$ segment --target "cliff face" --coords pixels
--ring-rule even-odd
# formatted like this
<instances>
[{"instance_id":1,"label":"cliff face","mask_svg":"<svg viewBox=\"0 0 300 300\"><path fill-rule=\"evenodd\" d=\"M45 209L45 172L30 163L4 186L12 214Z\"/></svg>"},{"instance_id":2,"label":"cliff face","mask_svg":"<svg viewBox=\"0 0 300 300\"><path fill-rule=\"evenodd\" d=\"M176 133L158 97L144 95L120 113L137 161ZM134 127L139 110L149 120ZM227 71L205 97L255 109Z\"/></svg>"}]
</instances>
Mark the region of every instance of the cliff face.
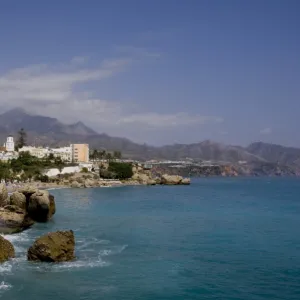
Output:
<instances>
[{"instance_id":1,"label":"cliff face","mask_svg":"<svg viewBox=\"0 0 300 300\"><path fill-rule=\"evenodd\" d=\"M214 176L232 177L241 176L296 176L300 175L300 173L297 169L286 166L280 166L276 164L268 163L260 164L262 163L254 163L256 164L244 165L233 165L229 164L225 165L205 166L174 167L170 166L160 165L155 166L151 171L155 174L161 174L165 173L174 174L178 174L182 176L207 177Z\"/></svg>"}]
</instances>

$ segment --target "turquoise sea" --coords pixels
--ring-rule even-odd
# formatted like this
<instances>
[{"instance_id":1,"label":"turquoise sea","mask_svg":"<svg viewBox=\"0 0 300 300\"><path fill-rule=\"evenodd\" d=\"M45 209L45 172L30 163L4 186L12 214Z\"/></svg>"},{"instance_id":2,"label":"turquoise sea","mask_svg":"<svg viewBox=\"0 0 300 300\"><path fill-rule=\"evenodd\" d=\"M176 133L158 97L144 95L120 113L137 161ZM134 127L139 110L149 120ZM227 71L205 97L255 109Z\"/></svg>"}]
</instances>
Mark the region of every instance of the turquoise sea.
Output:
<instances>
[{"instance_id":1,"label":"turquoise sea","mask_svg":"<svg viewBox=\"0 0 300 300\"><path fill-rule=\"evenodd\" d=\"M29 230L20 234L5 236L14 244L17 254L15 259L0 266L0 298L7 300L41 299L46 300L68 300L81 299L94 300L138 299L151 300L158 299L187 300L191 299L254 300L276 299L287 300L300 300L300 179L266 178L212 178L194 180L191 186L124 187L118 188L78 189L65 189L52 191L56 198L57 213L50 223L36 225ZM26 251L36 238L44 233L60 229L73 229L76 237L76 261L62 264L52 264L30 263L26 262Z\"/></svg>"}]
</instances>

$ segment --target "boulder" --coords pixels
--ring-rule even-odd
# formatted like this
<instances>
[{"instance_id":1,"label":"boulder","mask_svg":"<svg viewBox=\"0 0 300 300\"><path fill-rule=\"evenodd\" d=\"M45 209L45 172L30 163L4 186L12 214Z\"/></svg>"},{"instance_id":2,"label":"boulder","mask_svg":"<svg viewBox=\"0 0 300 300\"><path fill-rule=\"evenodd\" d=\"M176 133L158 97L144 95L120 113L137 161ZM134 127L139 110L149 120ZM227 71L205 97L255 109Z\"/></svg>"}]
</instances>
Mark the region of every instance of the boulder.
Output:
<instances>
[{"instance_id":1,"label":"boulder","mask_svg":"<svg viewBox=\"0 0 300 300\"><path fill-rule=\"evenodd\" d=\"M147 185L156 185L156 180L152 179L150 179L147 181Z\"/></svg>"},{"instance_id":2,"label":"boulder","mask_svg":"<svg viewBox=\"0 0 300 300\"><path fill-rule=\"evenodd\" d=\"M29 261L55 262L60 262L71 261L75 259L75 240L73 230L67 231L60 231L49 233L37 239L34 243L28 250L27 257Z\"/></svg>"},{"instance_id":3,"label":"boulder","mask_svg":"<svg viewBox=\"0 0 300 300\"><path fill-rule=\"evenodd\" d=\"M75 181L74 180L71 184L71 187L74 188L80 188L81 186L81 184L79 182Z\"/></svg>"},{"instance_id":4,"label":"boulder","mask_svg":"<svg viewBox=\"0 0 300 300\"><path fill-rule=\"evenodd\" d=\"M150 179L148 175L141 173L136 173L132 176L132 180L136 180L137 181L141 184L147 184Z\"/></svg>"},{"instance_id":5,"label":"boulder","mask_svg":"<svg viewBox=\"0 0 300 300\"><path fill-rule=\"evenodd\" d=\"M8 192L5 184L4 183L0 183L0 207L2 207L10 203L7 202L9 202L8 197Z\"/></svg>"},{"instance_id":6,"label":"boulder","mask_svg":"<svg viewBox=\"0 0 300 300\"><path fill-rule=\"evenodd\" d=\"M4 207L0 209L0 232L8 234L20 232L28 228L34 224L34 221L29 217L25 211L16 206L10 205Z\"/></svg>"},{"instance_id":7,"label":"boulder","mask_svg":"<svg viewBox=\"0 0 300 300\"><path fill-rule=\"evenodd\" d=\"M53 206L54 200L54 196L50 197L49 192L45 190L38 190L36 193L32 194L29 200L27 208L27 211L29 215L34 221L41 222L45 222L49 220L55 212L55 203ZM50 205L50 202L52 202L52 205Z\"/></svg>"},{"instance_id":8,"label":"boulder","mask_svg":"<svg viewBox=\"0 0 300 300\"><path fill-rule=\"evenodd\" d=\"M28 185L26 186L25 186L18 190L18 192L23 194L24 196L25 194L26 200L28 202L31 196L39 190L37 188L33 186Z\"/></svg>"},{"instance_id":9,"label":"boulder","mask_svg":"<svg viewBox=\"0 0 300 300\"><path fill-rule=\"evenodd\" d=\"M183 177L181 176L176 175L172 175L164 174L163 176L162 174L161 180L161 184L170 185L178 185L182 183Z\"/></svg>"},{"instance_id":10,"label":"boulder","mask_svg":"<svg viewBox=\"0 0 300 300\"><path fill-rule=\"evenodd\" d=\"M6 261L10 259L15 257L15 251L13 245L7 240L1 236L0 237L0 261L1 263Z\"/></svg>"},{"instance_id":11,"label":"boulder","mask_svg":"<svg viewBox=\"0 0 300 300\"><path fill-rule=\"evenodd\" d=\"M161 178L159 177L157 177L153 180L155 180L156 184L160 184L161 182Z\"/></svg>"},{"instance_id":12,"label":"boulder","mask_svg":"<svg viewBox=\"0 0 300 300\"><path fill-rule=\"evenodd\" d=\"M95 186L95 182L94 181L90 179L86 179L84 183L84 187L86 188L90 188Z\"/></svg>"},{"instance_id":13,"label":"boulder","mask_svg":"<svg viewBox=\"0 0 300 300\"><path fill-rule=\"evenodd\" d=\"M18 207L22 209L26 210L26 199L25 195L19 192L14 192L10 197L10 204Z\"/></svg>"},{"instance_id":14,"label":"boulder","mask_svg":"<svg viewBox=\"0 0 300 300\"><path fill-rule=\"evenodd\" d=\"M181 184L184 185L190 185L191 181L190 178L183 178Z\"/></svg>"},{"instance_id":15,"label":"boulder","mask_svg":"<svg viewBox=\"0 0 300 300\"><path fill-rule=\"evenodd\" d=\"M51 215L50 218L56 213L56 207L55 198L51 193L49 196L50 205L49 210L49 214Z\"/></svg>"}]
</instances>

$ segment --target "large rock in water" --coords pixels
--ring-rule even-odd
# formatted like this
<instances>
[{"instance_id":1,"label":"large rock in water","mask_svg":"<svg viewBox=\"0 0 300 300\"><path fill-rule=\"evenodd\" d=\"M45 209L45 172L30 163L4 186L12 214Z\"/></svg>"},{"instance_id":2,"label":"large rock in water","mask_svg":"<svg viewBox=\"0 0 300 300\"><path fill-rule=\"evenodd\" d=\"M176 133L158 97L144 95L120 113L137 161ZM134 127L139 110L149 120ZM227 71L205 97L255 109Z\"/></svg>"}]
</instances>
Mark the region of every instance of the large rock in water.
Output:
<instances>
[{"instance_id":1,"label":"large rock in water","mask_svg":"<svg viewBox=\"0 0 300 300\"><path fill-rule=\"evenodd\" d=\"M163 176L162 174L161 180L161 184L170 185L178 185L182 183L183 178L182 176L174 175L170 175L164 174Z\"/></svg>"},{"instance_id":2,"label":"large rock in water","mask_svg":"<svg viewBox=\"0 0 300 300\"><path fill-rule=\"evenodd\" d=\"M7 240L1 236L0 237L0 261L1 263L6 261L11 258L14 258L15 256L15 251L13 245Z\"/></svg>"},{"instance_id":3,"label":"large rock in water","mask_svg":"<svg viewBox=\"0 0 300 300\"><path fill-rule=\"evenodd\" d=\"M47 234L37 239L34 243L28 250L27 257L29 261L57 262L71 261L75 259L75 241L74 234L72 230L68 231L59 231Z\"/></svg>"},{"instance_id":4,"label":"large rock in water","mask_svg":"<svg viewBox=\"0 0 300 300\"><path fill-rule=\"evenodd\" d=\"M14 192L10 197L10 205L13 205L19 207L21 209L27 210L26 209L26 199L25 195L19 192Z\"/></svg>"},{"instance_id":5,"label":"large rock in water","mask_svg":"<svg viewBox=\"0 0 300 300\"><path fill-rule=\"evenodd\" d=\"M34 224L34 221L27 215L26 211L23 210L16 206L12 205L8 205L3 208L0 208L0 232L8 234L20 232L28 228Z\"/></svg>"},{"instance_id":6,"label":"large rock in water","mask_svg":"<svg viewBox=\"0 0 300 300\"><path fill-rule=\"evenodd\" d=\"M2 207L8 204L8 192L6 187L5 184L1 183L0 184L0 207Z\"/></svg>"},{"instance_id":7,"label":"large rock in water","mask_svg":"<svg viewBox=\"0 0 300 300\"><path fill-rule=\"evenodd\" d=\"M191 181L190 178L183 178L182 182L180 183L183 185L190 185Z\"/></svg>"},{"instance_id":8,"label":"large rock in water","mask_svg":"<svg viewBox=\"0 0 300 300\"><path fill-rule=\"evenodd\" d=\"M55 203L54 198L52 195L50 196L48 191L44 190L37 190L35 193L30 196L27 206L27 210L28 214L34 221L41 222L47 222L52 216L55 212Z\"/></svg>"},{"instance_id":9,"label":"large rock in water","mask_svg":"<svg viewBox=\"0 0 300 300\"><path fill-rule=\"evenodd\" d=\"M26 200L28 202L31 196L39 190L36 187L28 185L27 185L18 190L18 192L23 194L24 196L25 194Z\"/></svg>"}]
</instances>

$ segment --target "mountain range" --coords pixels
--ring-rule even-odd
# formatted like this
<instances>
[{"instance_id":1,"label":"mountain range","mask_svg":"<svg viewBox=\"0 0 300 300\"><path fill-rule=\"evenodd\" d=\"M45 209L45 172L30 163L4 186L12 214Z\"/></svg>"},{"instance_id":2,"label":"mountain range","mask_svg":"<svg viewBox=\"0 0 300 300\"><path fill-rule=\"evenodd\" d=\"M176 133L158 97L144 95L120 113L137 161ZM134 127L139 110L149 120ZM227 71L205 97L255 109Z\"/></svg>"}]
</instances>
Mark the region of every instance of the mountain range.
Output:
<instances>
[{"instance_id":1,"label":"mountain range","mask_svg":"<svg viewBox=\"0 0 300 300\"><path fill-rule=\"evenodd\" d=\"M300 149L287 147L259 142L253 143L246 147L226 145L208 140L197 143L189 144L180 144L168 145L160 147L139 144L125 138L115 137L110 136L104 133L98 133L81 122L70 124L65 124L54 118L36 115L31 114L20 108L15 108L0 115L0 139L4 142L7 135L12 135L16 137L20 128L24 128L28 136L28 143L43 146L63 146L72 143L88 143L91 149L105 149L109 151L117 150L122 152L124 157L139 159L164 159L177 160L189 158L200 160L208 160L227 163L236 163L240 161L256 164L274 163L282 165L300 167Z\"/></svg>"}]
</instances>

